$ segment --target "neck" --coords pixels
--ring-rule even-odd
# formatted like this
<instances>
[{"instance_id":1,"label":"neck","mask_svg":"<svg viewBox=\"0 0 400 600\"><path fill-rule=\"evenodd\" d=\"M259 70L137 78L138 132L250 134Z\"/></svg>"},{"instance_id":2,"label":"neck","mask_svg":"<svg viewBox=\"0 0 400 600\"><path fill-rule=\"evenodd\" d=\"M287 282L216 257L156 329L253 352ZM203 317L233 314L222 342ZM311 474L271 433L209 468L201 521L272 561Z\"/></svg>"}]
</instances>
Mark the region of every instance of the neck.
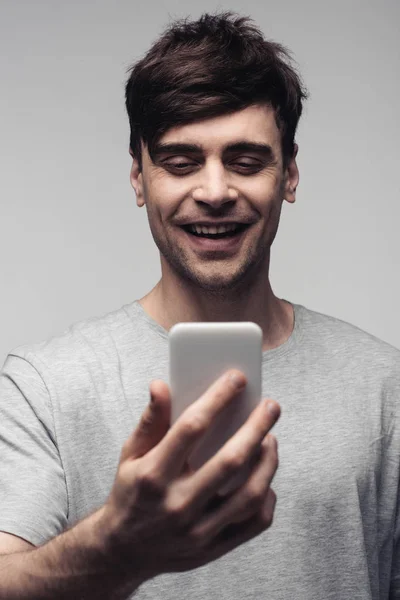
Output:
<instances>
[{"instance_id":1,"label":"neck","mask_svg":"<svg viewBox=\"0 0 400 600\"><path fill-rule=\"evenodd\" d=\"M229 293L216 295L206 291L184 285L181 281L162 277L155 287L145 296L138 301L149 316L168 331L174 325L179 322L218 321L252 321L259 325L263 332L263 351L278 347L288 339L293 331L294 321L293 306L288 302L277 298L272 291L268 277L263 281L259 280L255 285L248 287L245 292L233 294Z\"/></svg>"}]
</instances>

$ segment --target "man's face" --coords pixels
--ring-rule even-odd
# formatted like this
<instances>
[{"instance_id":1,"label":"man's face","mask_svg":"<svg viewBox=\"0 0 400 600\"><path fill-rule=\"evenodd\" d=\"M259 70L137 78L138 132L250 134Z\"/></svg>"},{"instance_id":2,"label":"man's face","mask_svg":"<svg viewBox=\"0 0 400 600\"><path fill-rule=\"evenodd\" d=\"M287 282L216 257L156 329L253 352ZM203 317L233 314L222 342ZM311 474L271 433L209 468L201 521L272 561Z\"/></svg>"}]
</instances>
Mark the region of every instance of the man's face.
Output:
<instances>
[{"instance_id":1,"label":"man's face","mask_svg":"<svg viewBox=\"0 0 400 600\"><path fill-rule=\"evenodd\" d=\"M186 283L217 294L245 286L268 266L270 248L277 231L283 198L294 203L298 172L294 156L283 173L280 136L272 107L253 105L241 111L169 129L158 141L152 162L146 147L142 145L142 171L139 173L137 161L133 161L131 179L139 206L146 205L151 232L161 255L163 278L172 272ZM188 225L201 223L216 224L223 223L240 224L241 233L217 242L201 238L188 230Z\"/></svg>"}]
</instances>

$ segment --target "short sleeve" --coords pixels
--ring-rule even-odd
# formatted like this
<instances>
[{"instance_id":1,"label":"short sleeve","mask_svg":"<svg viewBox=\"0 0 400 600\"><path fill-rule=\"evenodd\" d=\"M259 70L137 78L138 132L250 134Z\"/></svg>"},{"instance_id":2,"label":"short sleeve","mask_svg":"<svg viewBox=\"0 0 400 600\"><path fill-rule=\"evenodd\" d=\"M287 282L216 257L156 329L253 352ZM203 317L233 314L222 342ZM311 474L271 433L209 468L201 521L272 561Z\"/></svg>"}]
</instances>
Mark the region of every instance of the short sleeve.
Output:
<instances>
[{"instance_id":1,"label":"short sleeve","mask_svg":"<svg viewBox=\"0 0 400 600\"><path fill-rule=\"evenodd\" d=\"M394 534L394 546L392 563L391 576L390 597L389 595L390 600L400 600L400 484L399 486L399 493L397 499L397 510L395 527Z\"/></svg>"},{"instance_id":2,"label":"short sleeve","mask_svg":"<svg viewBox=\"0 0 400 600\"><path fill-rule=\"evenodd\" d=\"M68 521L68 502L65 476L57 446L50 400L45 383L33 365L23 357L9 354L0 373L0 530L23 538L37 546L41 545L66 529Z\"/></svg>"},{"instance_id":3,"label":"short sleeve","mask_svg":"<svg viewBox=\"0 0 400 600\"><path fill-rule=\"evenodd\" d=\"M390 452L390 463L394 466L393 487L396 491L396 496L395 514L393 534L393 551L391 567L390 589L389 600L400 600L400 378L399 369L397 368L395 377L387 393L391 408L391 414L388 438L390 441L391 454Z\"/></svg>"}]
</instances>

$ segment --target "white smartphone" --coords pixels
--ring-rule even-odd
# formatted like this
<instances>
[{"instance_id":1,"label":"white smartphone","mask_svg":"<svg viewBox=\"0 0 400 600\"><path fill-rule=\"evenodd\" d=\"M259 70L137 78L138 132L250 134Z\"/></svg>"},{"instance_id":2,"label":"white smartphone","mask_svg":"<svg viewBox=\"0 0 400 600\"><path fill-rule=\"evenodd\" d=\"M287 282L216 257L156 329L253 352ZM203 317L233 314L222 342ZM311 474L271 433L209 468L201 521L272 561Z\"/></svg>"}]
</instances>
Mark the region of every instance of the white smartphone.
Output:
<instances>
[{"instance_id":1,"label":"white smartphone","mask_svg":"<svg viewBox=\"0 0 400 600\"><path fill-rule=\"evenodd\" d=\"M189 464L195 471L208 461L244 423L261 400L262 330L258 325L252 322L182 322L173 326L169 333L169 357L171 400L171 427L188 406L199 398L223 373L232 368L237 368L245 374L248 384L217 417L206 433L197 445L188 459ZM244 468L218 491L222 495L232 492L246 481L253 465L251 461Z\"/></svg>"}]
</instances>

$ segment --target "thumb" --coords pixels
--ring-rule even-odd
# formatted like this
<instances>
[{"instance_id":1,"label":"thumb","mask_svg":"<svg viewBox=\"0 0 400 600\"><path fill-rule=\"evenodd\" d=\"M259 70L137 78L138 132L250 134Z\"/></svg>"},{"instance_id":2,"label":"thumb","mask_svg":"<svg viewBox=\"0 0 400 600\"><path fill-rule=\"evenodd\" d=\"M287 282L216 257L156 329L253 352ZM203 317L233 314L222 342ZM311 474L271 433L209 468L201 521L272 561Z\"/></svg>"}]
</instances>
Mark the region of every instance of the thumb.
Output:
<instances>
[{"instance_id":1,"label":"thumb","mask_svg":"<svg viewBox=\"0 0 400 600\"><path fill-rule=\"evenodd\" d=\"M131 458L132 459L139 458L144 455L157 445L166 434L170 426L171 398L168 385L163 380L155 380L150 383L149 389L150 393L150 401L142 415L140 420L136 428L131 434L123 446L121 454L121 461Z\"/></svg>"}]
</instances>

